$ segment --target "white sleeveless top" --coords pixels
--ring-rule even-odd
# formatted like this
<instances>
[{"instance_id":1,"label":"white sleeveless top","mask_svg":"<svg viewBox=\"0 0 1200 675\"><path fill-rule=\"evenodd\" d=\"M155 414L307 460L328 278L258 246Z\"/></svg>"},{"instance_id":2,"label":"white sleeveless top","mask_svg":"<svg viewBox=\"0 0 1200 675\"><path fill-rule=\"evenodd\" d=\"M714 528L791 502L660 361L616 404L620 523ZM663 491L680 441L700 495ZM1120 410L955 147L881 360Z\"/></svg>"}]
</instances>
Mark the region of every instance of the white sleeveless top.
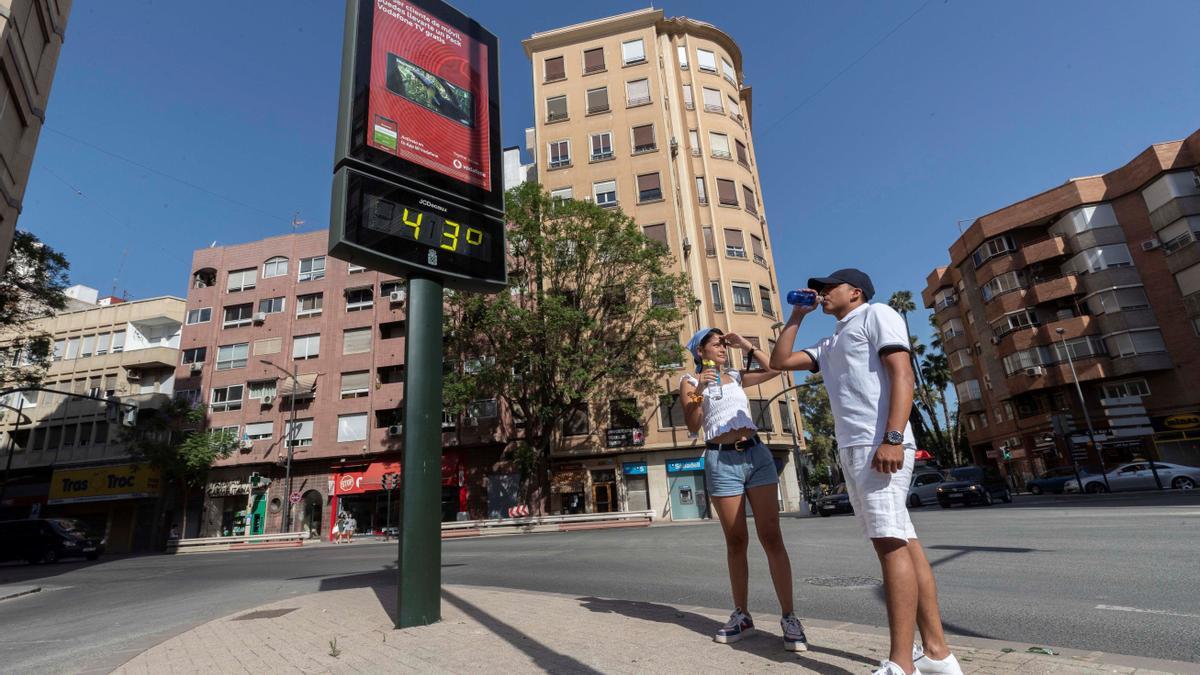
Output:
<instances>
[{"instance_id":1,"label":"white sleeveless top","mask_svg":"<svg viewBox=\"0 0 1200 675\"><path fill-rule=\"evenodd\" d=\"M733 430L757 431L750 409L749 401L741 384L741 373L735 369L726 369L721 376L722 399L712 400L709 396L709 385L702 386L693 374L684 374L682 379L691 383L696 387L696 391L704 396L702 403L703 421L703 432L705 440L712 439Z\"/></svg>"}]
</instances>

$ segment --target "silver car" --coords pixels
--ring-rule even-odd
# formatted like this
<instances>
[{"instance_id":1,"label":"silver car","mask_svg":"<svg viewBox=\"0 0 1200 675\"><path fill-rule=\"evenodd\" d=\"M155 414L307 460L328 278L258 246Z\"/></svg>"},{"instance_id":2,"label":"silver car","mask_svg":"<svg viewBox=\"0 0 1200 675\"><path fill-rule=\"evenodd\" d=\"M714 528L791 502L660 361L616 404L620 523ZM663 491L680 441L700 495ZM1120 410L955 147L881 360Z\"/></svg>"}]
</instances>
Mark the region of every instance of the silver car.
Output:
<instances>
[{"instance_id":1,"label":"silver car","mask_svg":"<svg viewBox=\"0 0 1200 675\"><path fill-rule=\"evenodd\" d=\"M1107 488L1103 475L1090 474L1083 478L1084 483L1082 491L1089 493L1128 490L1148 490L1157 488L1153 470L1148 462L1140 461L1120 465L1107 472ZM1163 486L1183 490L1190 490L1200 484L1200 467L1195 467L1156 461L1154 465ZM1081 491L1079 481L1072 479L1064 483L1064 493L1077 493Z\"/></svg>"},{"instance_id":2,"label":"silver car","mask_svg":"<svg viewBox=\"0 0 1200 675\"><path fill-rule=\"evenodd\" d=\"M936 471L926 470L914 473L910 487L908 501L909 508L919 507L925 505L937 504L937 489L945 480L944 475Z\"/></svg>"}]
</instances>

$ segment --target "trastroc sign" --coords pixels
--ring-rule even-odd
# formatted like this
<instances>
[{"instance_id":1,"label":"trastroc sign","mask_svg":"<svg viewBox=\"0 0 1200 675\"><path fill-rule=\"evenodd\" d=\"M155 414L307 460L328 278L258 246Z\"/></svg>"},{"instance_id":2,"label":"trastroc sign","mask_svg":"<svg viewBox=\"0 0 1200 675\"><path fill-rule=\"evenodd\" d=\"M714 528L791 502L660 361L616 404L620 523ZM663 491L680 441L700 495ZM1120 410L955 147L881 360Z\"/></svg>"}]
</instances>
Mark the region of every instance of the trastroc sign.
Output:
<instances>
[{"instance_id":1,"label":"trastroc sign","mask_svg":"<svg viewBox=\"0 0 1200 675\"><path fill-rule=\"evenodd\" d=\"M145 464L140 463L78 469L56 470L52 476L47 504L62 504L112 500L157 497L160 491L160 477L158 471Z\"/></svg>"}]
</instances>

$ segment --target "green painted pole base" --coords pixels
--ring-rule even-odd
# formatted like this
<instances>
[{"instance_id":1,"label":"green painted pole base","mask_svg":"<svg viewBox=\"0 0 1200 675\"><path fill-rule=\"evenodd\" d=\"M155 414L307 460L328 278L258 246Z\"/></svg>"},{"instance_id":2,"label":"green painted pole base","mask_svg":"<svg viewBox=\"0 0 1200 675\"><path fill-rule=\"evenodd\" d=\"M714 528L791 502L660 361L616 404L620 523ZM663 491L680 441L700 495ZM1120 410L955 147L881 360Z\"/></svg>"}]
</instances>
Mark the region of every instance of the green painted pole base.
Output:
<instances>
[{"instance_id":1,"label":"green painted pole base","mask_svg":"<svg viewBox=\"0 0 1200 675\"><path fill-rule=\"evenodd\" d=\"M401 474L400 533L398 565L398 599L397 628L427 625L440 621L441 565L441 446L443 342L442 336L443 286L440 281L414 276L408 278L408 304L405 352L406 376L404 394L404 447Z\"/></svg>"}]
</instances>

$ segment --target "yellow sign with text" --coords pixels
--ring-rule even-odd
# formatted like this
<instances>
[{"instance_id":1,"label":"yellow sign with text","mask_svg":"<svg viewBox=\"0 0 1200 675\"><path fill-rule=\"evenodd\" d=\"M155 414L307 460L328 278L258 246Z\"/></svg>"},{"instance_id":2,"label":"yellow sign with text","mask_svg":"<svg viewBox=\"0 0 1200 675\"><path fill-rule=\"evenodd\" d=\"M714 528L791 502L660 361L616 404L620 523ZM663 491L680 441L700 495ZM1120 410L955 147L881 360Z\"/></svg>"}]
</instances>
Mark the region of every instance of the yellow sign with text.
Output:
<instances>
[{"instance_id":1,"label":"yellow sign with text","mask_svg":"<svg viewBox=\"0 0 1200 675\"><path fill-rule=\"evenodd\" d=\"M158 497L160 490L160 476L157 470L144 463L85 468L56 470L52 477L47 504L61 504L124 499Z\"/></svg>"}]
</instances>

